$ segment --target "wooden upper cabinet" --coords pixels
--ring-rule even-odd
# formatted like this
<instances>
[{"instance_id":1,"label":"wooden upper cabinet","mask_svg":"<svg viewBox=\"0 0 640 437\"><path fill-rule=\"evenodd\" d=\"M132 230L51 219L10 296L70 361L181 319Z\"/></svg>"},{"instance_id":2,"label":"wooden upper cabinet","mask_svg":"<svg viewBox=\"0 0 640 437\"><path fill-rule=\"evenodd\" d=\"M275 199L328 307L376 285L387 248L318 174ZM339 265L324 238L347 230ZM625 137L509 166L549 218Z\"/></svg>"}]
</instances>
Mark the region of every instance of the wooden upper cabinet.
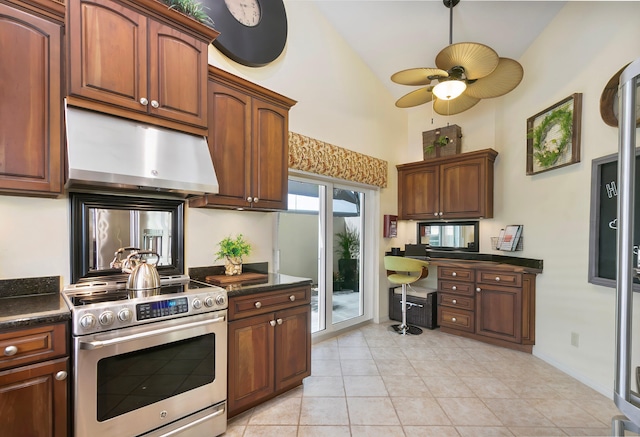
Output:
<instances>
[{"instance_id":1,"label":"wooden upper cabinet","mask_svg":"<svg viewBox=\"0 0 640 437\"><path fill-rule=\"evenodd\" d=\"M7 194L33 195L51 197L59 196L63 191L62 89L61 70L64 5L43 0L38 3L26 3L0 0L0 45L3 58L0 77L0 192Z\"/></svg>"},{"instance_id":2,"label":"wooden upper cabinet","mask_svg":"<svg viewBox=\"0 0 640 437\"><path fill-rule=\"evenodd\" d=\"M491 149L485 149L444 158L440 158L406 164L398 165L398 206L400 219L449 219L472 218L493 218L493 165L498 152Z\"/></svg>"},{"instance_id":3,"label":"wooden upper cabinet","mask_svg":"<svg viewBox=\"0 0 640 437\"><path fill-rule=\"evenodd\" d=\"M184 16L153 0L131 2L124 0L70 0L68 4L69 52L69 104L199 134L206 134L207 120L206 92L208 57L208 45L219 33L190 19L185 24L173 21Z\"/></svg>"},{"instance_id":4,"label":"wooden upper cabinet","mask_svg":"<svg viewBox=\"0 0 640 437\"><path fill-rule=\"evenodd\" d=\"M219 193L189 199L189 206L196 207L230 208L269 211L286 210L288 189L288 111L296 102L210 65L208 94L209 126L208 142L219 185Z\"/></svg>"}]
</instances>

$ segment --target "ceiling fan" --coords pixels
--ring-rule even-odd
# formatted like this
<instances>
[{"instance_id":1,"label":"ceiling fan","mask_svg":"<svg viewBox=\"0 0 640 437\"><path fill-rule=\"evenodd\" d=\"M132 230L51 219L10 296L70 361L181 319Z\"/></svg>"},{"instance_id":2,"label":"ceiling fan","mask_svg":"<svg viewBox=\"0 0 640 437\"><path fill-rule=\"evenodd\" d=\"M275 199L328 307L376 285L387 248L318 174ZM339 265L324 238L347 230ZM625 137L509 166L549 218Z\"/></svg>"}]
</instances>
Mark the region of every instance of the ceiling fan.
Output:
<instances>
[{"instance_id":1,"label":"ceiling fan","mask_svg":"<svg viewBox=\"0 0 640 437\"><path fill-rule=\"evenodd\" d=\"M450 22L449 45L439 52L435 60L436 68L415 68L399 71L391 76L392 81L399 84L413 86L428 85L403 96L396 102L396 106L402 108L414 107L432 101L434 111L441 115L451 115L463 112L477 104L481 99L499 97L513 90L523 79L523 68L518 62L512 59L500 57L492 48L482 44L470 42L452 44L453 9L461 0L443 0L444 5L450 10ZM432 81L438 81L437 85L432 85Z\"/></svg>"}]
</instances>

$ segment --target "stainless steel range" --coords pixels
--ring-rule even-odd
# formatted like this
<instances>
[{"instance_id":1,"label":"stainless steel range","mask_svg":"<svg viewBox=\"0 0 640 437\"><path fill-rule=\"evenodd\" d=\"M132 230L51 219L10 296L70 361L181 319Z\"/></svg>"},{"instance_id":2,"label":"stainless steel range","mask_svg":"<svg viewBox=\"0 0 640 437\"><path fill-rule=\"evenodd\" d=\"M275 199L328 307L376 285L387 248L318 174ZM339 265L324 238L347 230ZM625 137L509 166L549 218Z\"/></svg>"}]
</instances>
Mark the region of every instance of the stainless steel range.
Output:
<instances>
[{"instance_id":1,"label":"stainless steel range","mask_svg":"<svg viewBox=\"0 0 640 437\"><path fill-rule=\"evenodd\" d=\"M174 436L187 437L216 436L226 431L227 349L227 298L225 289L189 279L186 275L161 277L161 287L143 292L126 289L126 276L111 276L73 284L63 290L64 298L72 309L74 430L74 436Z\"/></svg>"}]
</instances>

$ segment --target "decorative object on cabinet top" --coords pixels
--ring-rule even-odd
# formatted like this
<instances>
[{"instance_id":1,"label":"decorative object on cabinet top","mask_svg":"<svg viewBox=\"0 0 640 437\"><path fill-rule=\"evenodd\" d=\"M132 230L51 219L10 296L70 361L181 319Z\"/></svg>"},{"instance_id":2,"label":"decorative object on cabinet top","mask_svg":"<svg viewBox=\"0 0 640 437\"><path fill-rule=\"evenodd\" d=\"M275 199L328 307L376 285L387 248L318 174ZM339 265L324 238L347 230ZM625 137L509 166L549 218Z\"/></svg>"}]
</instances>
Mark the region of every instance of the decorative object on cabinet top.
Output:
<instances>
[{"instance_id":1,"label":"decorative object on cabinet top","mask_svg":"<svg viewBox=\"0 0 640 437\"><path fill-rule=\"evenodd\" d=\"M386 161L346 149L289 131L289 168L313 173L386 188L387 184L388 163Z\"/></svg>"},{"instance_id":2,"label":"decorative object on cabinet top","mask_svg":"<svg viewBox=\"0 0 640 437\"><path fill-rule=\"evenodd\" d=\"M276 59L283 51L286 43L288 29L286 12L283 0L271 0L267 1L249 0L202 0L207 12L222 34L212 44L231 60L251 67L259 67L267 65Z\"/></svg>"},{"instance_id":3,"label":"decorative object on cabinet top","mask_svg":"<svg viewBox=\"0 0 640 437\"><path fill-rule=\"evenodd\" d=\"M461 141L462 135L460 126L454 124L423 132L423 159L427 160L433 158L449 156L461 153Z\"/></svg>"},{"instance_id":4,"label":"decorative object on cabinet top","mask_svg":"<svg viewBox=\"0 0 640 437\"><path fill-rule=\"evenodd\" d=\"M164 3L171 9L175 10L188 16L199 22L211 27L214 28L214 21L207 14L202 3L194 0L159 0Z\"/></svg>"},{"instance_id":5,"label":"decorative object on cabinet top","mask_svg":"<svg viewBox=\"0 0 640 437\"><path fill-rule=\"evenodd\" d=\"M216 254L216 260L225 258L225 275L232 276L241 274L242 270L243 256L251 254L251 246L244 238L242 234L239 234L235 239L230 236L224 238L218 243L219 247L219 251Z\"/></svg>"}]
</instances>

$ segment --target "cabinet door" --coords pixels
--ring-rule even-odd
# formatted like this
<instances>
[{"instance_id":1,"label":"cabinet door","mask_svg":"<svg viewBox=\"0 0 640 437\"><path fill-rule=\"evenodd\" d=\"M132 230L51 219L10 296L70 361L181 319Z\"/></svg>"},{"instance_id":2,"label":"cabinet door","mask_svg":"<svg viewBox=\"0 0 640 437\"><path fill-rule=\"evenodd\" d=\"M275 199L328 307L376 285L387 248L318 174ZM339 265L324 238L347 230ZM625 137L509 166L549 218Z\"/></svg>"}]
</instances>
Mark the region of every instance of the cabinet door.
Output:
<instances>
[{"instance_id":1,"label":"cabinet door","mask_svg":"<svg viewBox=\"0 0 640 437\"><path fill-rule=\"evenodd\" d=\"M68 433L68 411L67 407L68 379L66 375L60 380L55 378L58 372L68 372L68 358L62 358L0 372L0 427L2 435L11 436L43 436L66 437Z\"/></svg>"},{"instance_id":2,"label":"cabinet door","mask_svg":"<svg viewBox=\"0 0 640 437\"><path fill-rule=\"evenodd\" d=\"M78 0L68 2L67 8L70 37L69 39L70 79L69 93L94 100L140 112L147 112L147 106L139 102L141 98L148 98L147 41L147 17L115 1L107 0L86 1Z\"/></svg>"},{"instance_id":3,"label":"cabinet door","mask_svg":"<svg viewBox=\"0 0 640 437\"><path fill-rule=\"evenodd\" d=\"M400 219L429 219L438 218L439 208L438 198L439 188L439 167L437 166L424 166L419 169L403 170L398 173L398 207Z\"/></svg>"},{"instance_id":4,"label":"cabinet door","mask_svg":"<svg viewBox=\"0 0 640 437\"><path fill-rule=\"evenodd\" d=\"M476 332L477 334L500 339L520 344L522 335L522 293L520 288L508 287L482 286L476 294L476 310L475 314Z\"/></svg>"},{"instance_id":5,"label":"cabinet door","mask_svg":"<svg viewBox=\"0 0 640 437\"><path fill-rule=\"evenodd\" d=\"M440 199L442 218L467 218L484 217L486 213L485 209L486 193L486 164L484 159L479 158L456 162L442 164L440 168Z\"/></svg>"},{"instance_id":6,"label":"cabinet door","mask_svg":"<svg viewBox=\"0 0 640 437\"><path fill-rule=\"evenodd\" d=\"M202 127L207 127L207 50L208 44L184 33L172 27L149 19L149 110L151 114Z\"/></svg>"},{"instance_id":7,"label":"cabinet door","mask_svg":"<svg viewBox=\"0 0 640 437\"><path fill-rule=\"evenodd\" d=\"M231 322L228 326L228 400L229 416L237 411L248 407L273 393L275 388L274 379L274 314L272 313Z\"/></svg>"},{"instance_id":8,"label":"cabinet door","mask_svg":"<svg viewBox=\"0 0 640 437\"><path fill-rule=\"evenodd\" d=\"M252 207L269 210L287 210L288 187L287 183L288 171L288 111L282 108L257 99L253 99L252 108L252 121L253 125L252 142L253 175L251 195L253 199Z\"/></svg>"},{"instance_id":9,"label":"cabinet door","mask_svg":"<svg viewBox=\"0 0 640 437\"><path fill-rule=\"evenodd\" d=\"M219 205L235 206L244 207L249 205L246 199L250 194L251 172L251 152L249 147L251 140L251 97L233 88L209 81L208 103L210 120L209 127L208 143L219 185L219 193L214 196L209 196L210 202Z\"/></svg>"},{"instance_id":10,"label":"cabinet door","mask_svg":"<svg viewBox=\"0 0 640 437\"><path fill-rule=\"evenodd\" d=\"M0 73L0 190L8 192L29 192L51 196L62 193L62 140L61 117L62 109L61 86L61 58L62 26L0 3L0 44L3 62Z\"/></svg>"},{"instance_id":11,"label":"cabinet door","mask_svg":"<svg viewBox=\"0 0 640 437\"><path fill-rule=\"evenodd\" d=\"M303 378L311 375L311 313L309 304L276 313L276 319L277 325L275 343L276 377L276 391L299 385Z\"/></svg>"}]
</instances>

